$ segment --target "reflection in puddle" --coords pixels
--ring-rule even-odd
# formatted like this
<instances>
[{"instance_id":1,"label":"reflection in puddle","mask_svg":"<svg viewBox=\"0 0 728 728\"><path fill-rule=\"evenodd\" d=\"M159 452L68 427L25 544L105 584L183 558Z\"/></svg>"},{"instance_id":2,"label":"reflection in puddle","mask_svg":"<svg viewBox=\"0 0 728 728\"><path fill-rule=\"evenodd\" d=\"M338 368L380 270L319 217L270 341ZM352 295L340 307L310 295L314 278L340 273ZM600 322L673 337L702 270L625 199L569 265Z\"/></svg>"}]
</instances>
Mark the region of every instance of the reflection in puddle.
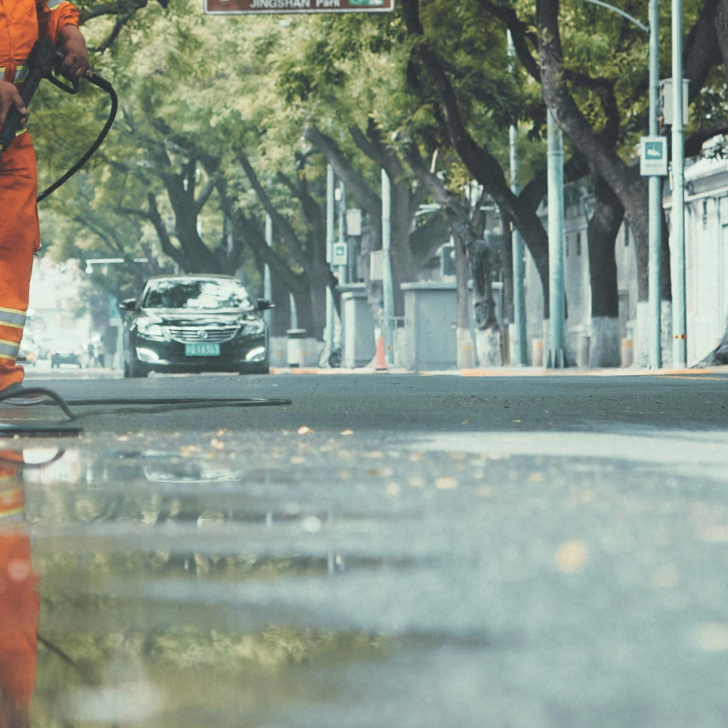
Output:
<instances>
[{"instance_id":1,"label":"reflection in puddle","mask_svg":"<svg viewBox=\"0 0 728 728\"><path fill-rule=\"evenodd\" d=\"M0 451L0 724L9 728L21 728L28 724L28 714L35 683L37 662L37 630L39 607L37 588L37 577L32 567L30 536L26 520L25 495L23 484L19 474L24 463L22 452Z\"/></svg>"},{"instance_id":2,"label":"reflection in puddle","mask_svg":"<svg viewBox=\"0 0 728 728\"><path fill-rule=\"evenodd\" d=\"M344 556L319 543L310 553L297 553L294 541L302 536L320 537L335 521L331 510L281 496L286 477L273 484L271 499L255 488L271 483L271 477L252 472L252 489L246 482L252 471L234 462L170 456L163 453L107 452L101 457L80 449L65 453L37 448L0 456L0 727L100 725L178 725L181 719L196 725L270 725L270 715L284 715L295 701L330 700L331 673L352 662L380 660L387 656L391 640L351 628L327 630L325 620L288 620L288 609L269 612L264 604L248 605L251 614L240 614L240 604L211 605L199 597L209 590L302 578L325 579L344 570ZM179 602L153 596L155 588L181 580L192 590ZM269 546L257 534L285 534ZM378 559L352 559L358 566L379 566ZM30 566L31 538L29 521L33 532L33 559L41 584ZM223 540L207 539L221 528L227 529ZM41 606L39 655L36 639L37 618Z\"/></svg>"}]
</instances>

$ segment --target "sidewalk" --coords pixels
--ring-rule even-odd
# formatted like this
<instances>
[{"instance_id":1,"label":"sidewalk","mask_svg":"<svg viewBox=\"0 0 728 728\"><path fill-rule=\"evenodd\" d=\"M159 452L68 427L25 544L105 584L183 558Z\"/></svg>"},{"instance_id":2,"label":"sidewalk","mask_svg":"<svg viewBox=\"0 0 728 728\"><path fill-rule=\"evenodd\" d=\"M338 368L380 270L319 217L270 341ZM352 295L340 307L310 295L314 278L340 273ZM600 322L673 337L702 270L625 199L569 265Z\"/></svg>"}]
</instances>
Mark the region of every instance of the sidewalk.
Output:
<instances>
[{"instance_id":1,"label":"sidewalk","mask_svg":"<svg viewBox=\"0 0 728 728\"><path fill-rule=\"evenodd\" d=\"M565 369L545 369L541 367L512 367L509 366L491 369L461 369L412 371L402 368L391 368L383 371L368 367L352 369L340 368L271 368L271 375L352 375L366 375L409 374L422 377L441 376L484 377L498 377L587 376L614 377L644 376L659 377L701 377L712 374L728 378L728 366L696 369L662 369L654 370L638 368L589 369L572 367Z\"/></svg>"}]
</instances>

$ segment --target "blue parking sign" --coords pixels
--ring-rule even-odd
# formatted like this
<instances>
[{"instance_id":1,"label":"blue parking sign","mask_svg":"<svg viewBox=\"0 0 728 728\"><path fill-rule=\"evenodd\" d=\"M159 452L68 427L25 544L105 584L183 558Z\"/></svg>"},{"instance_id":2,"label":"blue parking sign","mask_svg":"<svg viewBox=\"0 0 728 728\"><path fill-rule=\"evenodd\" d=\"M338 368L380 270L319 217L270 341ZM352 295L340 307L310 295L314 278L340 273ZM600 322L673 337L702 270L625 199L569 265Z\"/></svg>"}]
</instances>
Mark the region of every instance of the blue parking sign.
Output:
<instances>
[{"instance_id":1,"label":"blue parking sign","mask_svg":"<svg viewBox=\"0 0 728 728\"><path fill-rule=\"evenodd\" d=\"M640 147L640 171L642 176L663 176L667 175L668 168L667 149L667 140L665 137L655 136L653 137L642 137Z\"/></svg>"}]
</instances>

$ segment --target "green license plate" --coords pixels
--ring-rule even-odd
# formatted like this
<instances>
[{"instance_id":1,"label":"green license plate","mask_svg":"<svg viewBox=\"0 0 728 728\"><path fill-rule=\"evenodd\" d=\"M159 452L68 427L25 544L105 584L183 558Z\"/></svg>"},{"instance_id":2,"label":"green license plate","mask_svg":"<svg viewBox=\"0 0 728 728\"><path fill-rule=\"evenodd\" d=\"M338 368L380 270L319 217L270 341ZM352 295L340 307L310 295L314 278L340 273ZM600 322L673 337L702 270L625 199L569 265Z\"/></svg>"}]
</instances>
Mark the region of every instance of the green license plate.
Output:
<instances>
[{"instance_id":1,"label":"green license plate","mask_svg":"<svg viewBox=\"0 0 728 728\"><path fill-rule=\"evenodd\" d=\"M220 343L192 343L185 345L185 356L192 356L205 357L210 356L220 356Z\"/></svg>"}]
</instances>

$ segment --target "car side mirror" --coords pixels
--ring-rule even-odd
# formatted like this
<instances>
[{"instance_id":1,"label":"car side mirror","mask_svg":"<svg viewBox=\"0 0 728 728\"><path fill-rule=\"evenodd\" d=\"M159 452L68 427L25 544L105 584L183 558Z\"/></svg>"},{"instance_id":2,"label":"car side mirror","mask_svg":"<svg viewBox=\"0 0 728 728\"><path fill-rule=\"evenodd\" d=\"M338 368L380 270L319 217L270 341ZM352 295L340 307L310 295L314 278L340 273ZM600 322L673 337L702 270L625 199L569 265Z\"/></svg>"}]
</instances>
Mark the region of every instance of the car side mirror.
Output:
<instances>
[{"instance_id":1,"label":"car side mirror","mask_svg":"<svg viewBox=\"0 0 728 728\"><path fill-rule=\"evenodd\" d=\"M257 311L263 311L270 310L275 308L275 304L274 304L269 301L265 299L257 299Z\"/></svg>"},{"instance_id":2,"label":"car side mirror","mask_svg":"<svg viewBox=\"0 0 728 728\"><path fill-rule=\"evenodd\" d=\"M118 303L118 309L124 311L132 311L136 310L137 306L137 299L133 298L129 298L131 299L126 299Z\"/></svg>"}]
</instances>

